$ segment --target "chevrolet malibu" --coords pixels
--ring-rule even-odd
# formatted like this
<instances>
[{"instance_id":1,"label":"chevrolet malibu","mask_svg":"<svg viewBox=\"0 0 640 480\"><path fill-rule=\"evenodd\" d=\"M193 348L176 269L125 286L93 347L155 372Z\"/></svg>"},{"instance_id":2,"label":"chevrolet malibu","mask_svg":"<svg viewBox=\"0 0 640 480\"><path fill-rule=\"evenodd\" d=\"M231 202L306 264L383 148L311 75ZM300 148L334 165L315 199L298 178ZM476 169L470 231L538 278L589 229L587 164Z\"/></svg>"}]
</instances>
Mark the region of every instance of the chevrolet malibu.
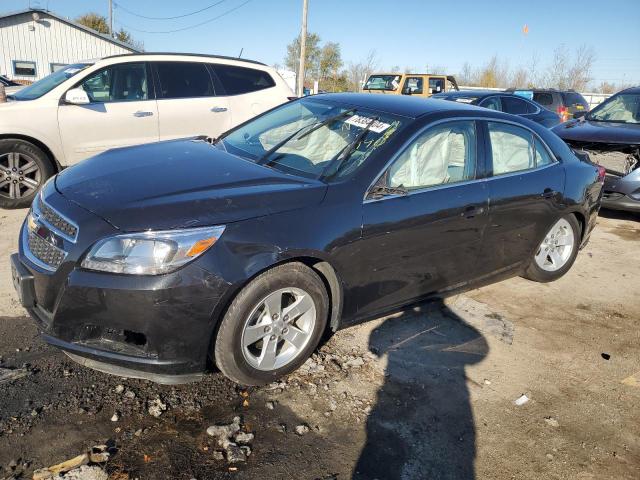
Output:
<instances>
[{"instance_id":1,"label":"chevrolet malibu","mask_svg":"<svg viewBox=\"0 0 640 480\"><path fill-rule=\"evenodd\" d=\"M454 102L379 95L329 94L304 98L282 105L214 139L192 138L111 150L64 170L46 184L34 202L20 232L19 253L12 255L13 279L21 301L42 330L45 341L61 349L79 363L108 373L172 384L194 380L215 364L228 378L245 385L263 384L295 370L311 355L324 333L391 312L425 298L443 296L517 275L543 283L565 275L593 229L600 203L604 170L575 155L557 136L535 123L503 113Z\"/></svg>"}]
</instances>

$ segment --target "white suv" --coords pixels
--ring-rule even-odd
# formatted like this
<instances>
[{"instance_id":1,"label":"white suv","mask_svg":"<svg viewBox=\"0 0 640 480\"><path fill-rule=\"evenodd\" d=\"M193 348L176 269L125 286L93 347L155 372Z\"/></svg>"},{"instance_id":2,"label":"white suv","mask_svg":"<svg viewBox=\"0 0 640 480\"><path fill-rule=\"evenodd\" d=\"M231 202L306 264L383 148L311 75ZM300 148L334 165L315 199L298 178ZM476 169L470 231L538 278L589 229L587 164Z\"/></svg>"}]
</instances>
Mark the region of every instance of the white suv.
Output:
<instances>
[{"instance_id":1,"label":"white suv","mask_svg":"<svg viewBox=\"0 0 640 480\"><path fill-rule=\"evenodd\" d=\"M10 102L0 104L0 208L15 208L28 206L46 179L64 167L112 148L185 137L204 135L215 138L225 131L290 99L294 94L274 69L258 62L215 56L172 54L127 54L70 65L9 96Z\"/></svg>"}]
</instances>

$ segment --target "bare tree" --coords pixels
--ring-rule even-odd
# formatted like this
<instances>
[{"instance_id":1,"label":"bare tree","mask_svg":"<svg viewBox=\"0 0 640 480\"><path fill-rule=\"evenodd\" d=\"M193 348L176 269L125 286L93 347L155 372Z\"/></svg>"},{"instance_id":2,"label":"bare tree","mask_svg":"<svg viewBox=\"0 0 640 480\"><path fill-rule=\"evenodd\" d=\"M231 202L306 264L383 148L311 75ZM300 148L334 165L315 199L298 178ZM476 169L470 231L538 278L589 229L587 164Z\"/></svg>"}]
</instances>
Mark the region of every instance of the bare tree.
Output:
<instances>
[{"instance_id":1,"label":"bare tree","mask_svg":"<svg viewBox=\"0 0 640 480\"><path fill-rule=\"evenodd\" d=\"M350 62L346 71L346 75L350 90L358 92L362 90L362 87L367 78L378 69L378 60L376 50L371 50L363 61L356 63Z\"/></svg>"},{"instance_id":2,"label":"bare tree","mask_svg":"<svg viewBox=\"0 0 640 480\"><path fill-rule=\"evenodd\" d=\"M575 52L573 59L569 51L565 45L561 45L555 49L552 61L548 68L545 82L547 86L557 88L562 90L571 89L579 91L585 89L591 80L591 72L593 64L595 60L595 54L592 48L585 45L580 46Z\"/></svg>"}]
</instances>

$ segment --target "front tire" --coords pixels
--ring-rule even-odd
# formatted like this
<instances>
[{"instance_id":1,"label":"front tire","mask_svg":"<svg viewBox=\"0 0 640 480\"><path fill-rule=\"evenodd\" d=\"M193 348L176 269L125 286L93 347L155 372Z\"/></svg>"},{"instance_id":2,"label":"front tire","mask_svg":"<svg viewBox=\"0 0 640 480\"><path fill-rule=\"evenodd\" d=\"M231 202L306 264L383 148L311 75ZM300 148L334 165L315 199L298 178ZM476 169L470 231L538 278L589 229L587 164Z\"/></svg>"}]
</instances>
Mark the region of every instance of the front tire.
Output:
<instances>
[{"instance_id":1,"label":"front tire","mask_svg":"<svg viewBox=\"0 0 640 480\"><path fill-rule=\"evenodd\" d=\"M533 256L530 263L525 271L524 277L530 280L543 283L554 281L567 273L575 261L579 247L581 235L581 229L578 221L574 215L570 214L562 217L550 228Z\"/></svg>"},{"instance_id":2,"label":"front tire","mask_svg":"<svg viewBox=\"0 0 640 480\"><path fill-rule=\"evenodd\" d=\"M39 148L31 143L17 139L2 139L0 143L0 208L11 209L27 207L31 204L37 193L49 177L54 174L54 168L48 156Z\"/></svg>"},{"instance_id":3,"label":"front tire","mask_svg":"<svg viewBox=\"0 0 640 480\"><path fill-rule=\"evenodd\" d=\"M235 382L244 385L262 385L273 381L295 370L305 362L317 346L327 324L329 300L323 281L315 271L301 263L288 263L274 268L258 276L240 291L227 310L217 334L214 350L216 364L223 374Z\"/></svg>"}]
</instances>

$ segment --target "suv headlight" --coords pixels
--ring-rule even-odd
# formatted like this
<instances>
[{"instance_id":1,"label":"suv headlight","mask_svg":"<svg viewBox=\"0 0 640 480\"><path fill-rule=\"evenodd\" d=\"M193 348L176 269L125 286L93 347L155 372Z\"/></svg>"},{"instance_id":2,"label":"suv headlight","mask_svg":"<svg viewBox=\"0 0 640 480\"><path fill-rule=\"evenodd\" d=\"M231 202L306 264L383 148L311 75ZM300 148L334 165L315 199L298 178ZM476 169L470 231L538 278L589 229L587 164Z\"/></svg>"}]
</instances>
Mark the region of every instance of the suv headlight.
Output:
<instances>
[{"instance_id":1,"label":"suv headlight","mask_svg":"<svg viewBox=\"0 0 640 480\"><path fill-rule=\"evenodd\" d=\"M175 270L198 257L212 246L224 232L225 226L210 227L162 231L155 231L118 235L101 240L94 245L81 263L82 267L91 270L125 274L144 275L155 275L167 273Z\"/></svg>"}]
</instances>

